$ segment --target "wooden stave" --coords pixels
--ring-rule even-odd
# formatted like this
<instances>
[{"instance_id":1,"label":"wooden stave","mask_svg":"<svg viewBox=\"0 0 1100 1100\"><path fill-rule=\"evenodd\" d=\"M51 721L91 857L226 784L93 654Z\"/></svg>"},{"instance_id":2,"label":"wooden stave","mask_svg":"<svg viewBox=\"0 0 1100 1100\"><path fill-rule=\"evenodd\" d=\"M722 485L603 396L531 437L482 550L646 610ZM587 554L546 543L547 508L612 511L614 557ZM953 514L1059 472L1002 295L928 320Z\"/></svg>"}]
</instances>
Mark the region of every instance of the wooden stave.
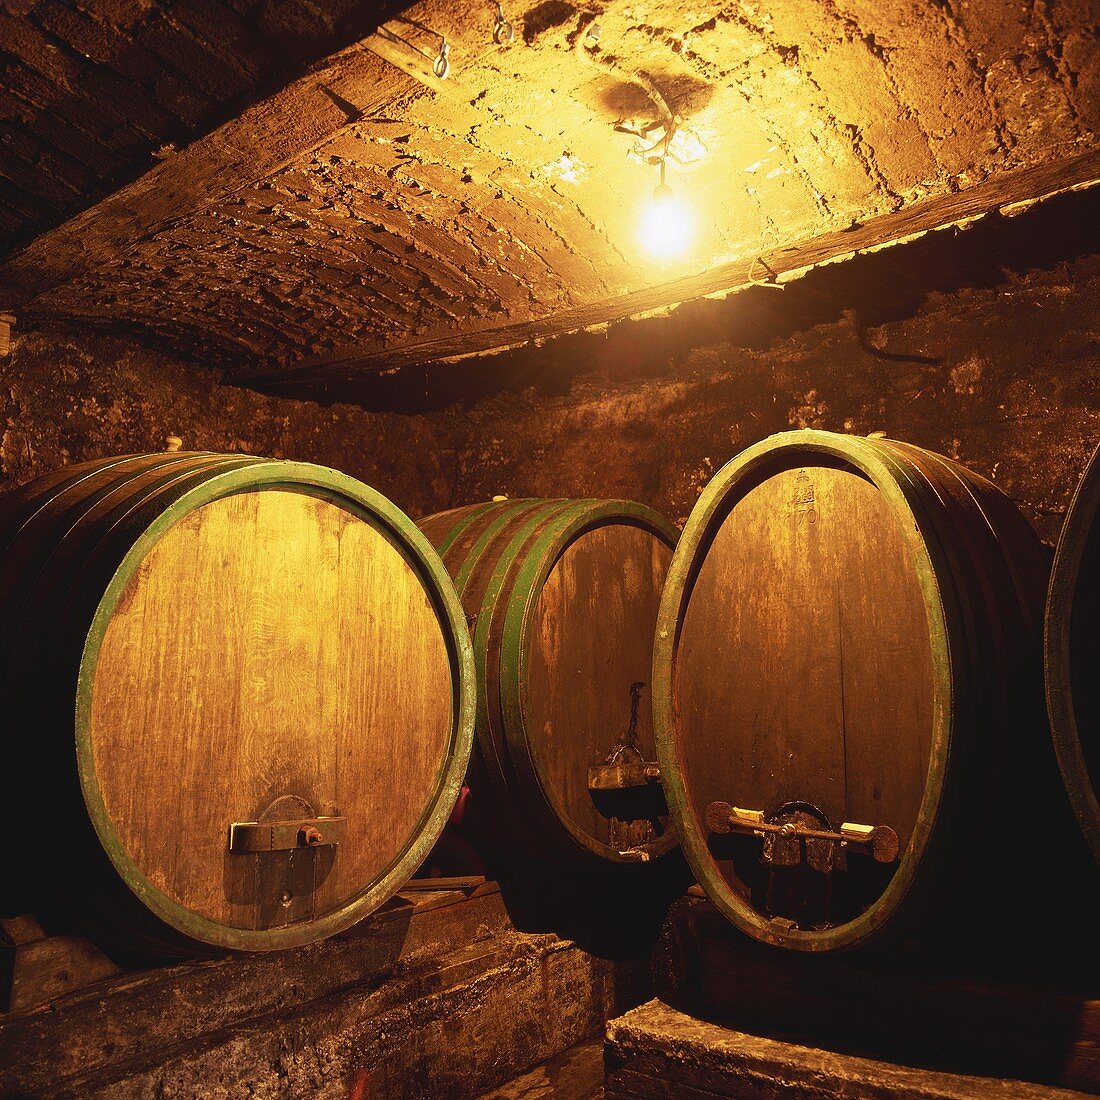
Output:
<instances>
[{"instance_id":1,"label":"wooden stave","mask_svg":"<svg viewBox=\"0 0 1100 1100\"><path fill-rule=\"evenodd\" d=\"M536 841L531 850L542 852L542 858L550 862L587 863L586 853L571 842L562 822L557 818L526 754L528 750L525 737L519 738L511 727L516 717L506 712L503 695L510 671L504 640L507 618L513 601L521 590L520 577L538 539L584 503L576 501L562 501L538 515L537 521L527 524L498 560L491 584L496 596L482 630L482 620L478 622L479 637L484 638L488 656L486 667L487 729L498 754L506 763L506 787L509 804L524 806L525 827Z\"/></svg>"},{"instance_id":2,"label":"wooden stave","mask_svg":"<svg viewBox=\"0 0 1100 1100\"><path fill-rule=\"evenodd\" d=\"M489 563L491 574L472 605L466 598L470 583L458 584L468 616L472 620L474 648L479 665L478 753L490 780L495 810L503 815L517 836L509 847L552 863L586 866L629 864L639 861L568 826L554 807L554 798L541 785L526 734L523 695L527 624L542 585L563 549L589 529L618 518L636 523L673 547L679 531L653 510L632 502L589 499L552 501L527 498L504 502L508 512L525 514L529 521L520 527L506 526L499 533L466 548L470 557L453 556L458 539L452 539L444 559L454 577L470 577ZM655 860L678 846L671 828L644 847L643 861ZM485 505L443 512L462 525L468 512L479 509L472 522L486 523ZM430 523L438 517L426 517L420 524ZM522 803L523 815L514 811Z\"/></svg>"},{"instance_id":3,"label":"wooden stave","mask_svg":"<svg viewBox=\"0 0 1100 1100\"><path fill-rule=\"evenodd\" d=\"M499 650L494 641L499 608L510 577L522 558L523 549L539 526L569 504L559 500L538 501L533 508L527 500L520 502L508 502L499 512L519 514L520 524L499 530L500 546L482 545L479 562L485 587L478 586L478 598L467 604L467 591L462 593L471 629L477 672L477 778L483 778L490 814L499 821L498 839L504 850L535 854L546 859L553 859L553 851L546 846L545 838L521 809L514 796L515 782L501 729L499 706ZM444 559L453 574L461 573L468 559L449 556ZM476 537L471 542L471 552L477 542ZM473 573L469 570L467 586Z\"/></svg>"},{"instance_id":4,"label":"wooden stave","mask_svg":"<svg viewBox=\"0 0 1100 1100\"><path fill-rule=\"evenodd\" d=\"M1007 927L1008 937L1046 922L1049 912L1047 897L1060 896L1067 908L1094 909L1098 901L1095 877L1089 877L1089 858L1059 774L1044 694L1043 658L1045 602L1051 575L1052 556L1014 503L991 482L972 471L931 452L921 451L925 458L949 466L975 496L993 535L1018 598L999 605L1009 616L999 640L1010 648L1005 662L994 670L993 688L1012 685L1000 702L1000 717L985 709L987 754L980 760L994 802L983 824L989 859L959 893L964 896L969 920L976 919L991 899L1011 908L1013 916ZM1029 890L1017 892L1006 885L1017 881L1021 865L1029 867ZM996 621L988 604L979 609L983 624ZM1021 828L1021 815L1040 827ZM921 450L891 441L890 446ZM1006 752L1005 732L1013 735Z\"/></svg>"},{"instance_id":5,"label":"wooden stave","mask_svg":"<svg viewBox=\"0 0 1100 1100\"><path fill-rule=\"evenodd\" d=\"M956 698L965 700L966 716L955 724L968 732L950 745L954 767L948 771L931 844L923 859L928 873L936 876L937 888L925 890L888 936L892 939L925 926L946 910L952 898L965 894L972 907L984 889L991 898L1003 894L1005 878L1014 872L1013 859L1002 858L997 839L1015 832L1014 860L1035 859L1035 867L1060 865L1045 850L1050 838L1062 836L1059 811L1050 788L1040 670L1042 604L1048 566L1039 539L1024 517L994 485L957 463L912 445L877 439L878 447L904 456L923 476L925 489L941 502L930 515L948 549L950 576L962 614L958 648L967 651L955 670ZM1047 811L1047 841L1017 833L1011 808L1030 803ZM957 858L953 838L967 836L973 859ZM979 864L976 857L979 851L989 853L987 863Z\"/></svg>"},{"instance_id":6,"label":"wooden stave","mask_svg":"<svg viewBox=\"0 0 1100 1100\"><path fill-rule=\"evenodd\" d=\"M683 612L704 556L698 548L709 542L729 511L721 506L742 479L748 481L786 453L802 453L805 466L820 457L852 464L883 491L880 481L852 459L861 453L880 474L896 484L896 502L907 505L923 538L935 593L942 606L943 643L953 638L955 645L935 645L940 679L948 671L952 702L977 716L978 699L991 688L975 681L971 670L980 666L983 649L982 627L990 624L973 561L963 566L950 519L937 514L948 486L927 484L913 459L917 453L946 464L945 459L895 441L862 439L809 430L776 435L746 450L712 479L687 523L670 570L658 622L653 671L655 734L666 793L688 862L713 903L733 924L762 941L804 952L846 950L880 940L902 937L924 926L942 912L945 900L922 885L939 876L949 894L966 878L966 869L951 850L958 820L967 815L960 801L975 788L958 782L959 774L980 779L984 764L981 749L989 745L989 730L970 738L969 752L961 759L957 743L939 746L940 759L946 759L945 748L954 749L950 788L929 799L928 788L920 819L925 831L919 853L920 876L913 876L917 861L909 860L910 874L898 881L902 867L876 906L893 891L888 919L873 906L863 917L823 932L779 932L736 897L711 860L679 770L676 743L674 680L676 642ZM1000 563L1002 589L1029 600L1029 611L1018 618L1031 624L1034 649L1035 606L1043 557L1036 535L1013 508L1014 536L1025 540L1022 569L1000 542L1006 523L1003 497L986 498L996 488L956 464L949 465L995 537L985 545L986 565L996 565L996 553L1007 555Z\"/></svg>"},{"instance_id":7,"label":"wooden stave","mask_svg":"<svg viewBox=\"0 0 1100 1100\"><path fill-rule=\"evenodd\" d=\"M1047 596L1044 624L1044 672L1046 703L1050 720L1052 740L1062 780L1079 827L1095 860L1100 864L1100 799L1085 755L1083 741L1088 735L1079 720L1073 673L1073 645L1075 598L1084 572L1090 565L1086 555L1100 525L1100 449L1099 445L1092 455L1073 493L1057 543ZM1093 569L1100 569L1099 553L1091 563Z\"/></svg>"},{"instance_id":8,"label":"wooden stave","mask_svg":"<svg viewBox=\"0 0 1100 1100\"><path fill-rule=\"evenodd\" d=\"M533 801L536 790L541 790L528 731L527 712L527 664L529 652L528 631L541 590L559 558L570 545L589 531L605 524L626 522L639 527L674 548L678 531L650 508L628 501L581 501L562 515L531 544L507 604L501 640L501 698L503 729L509 743L510 757L516 761L521 787ZM539 801L539 807L551 810L544 826L556 836L555 848L563 852L579 846L582 862L592 858L616 864L655 860L673 850L678 842L671 828L631 853L622 852L568 823L553 792L543 792L545 803Z\"/></svg>"},{"instance_id":9,"label":"wooden stave","mask_svg":"<svg viewBox=\"0 0 1100 1100\"><path fill-rule=\"evenodd\" d=\"M479 757L492 801L492 812L505 825L503 847L553 861L557 853L544 832L531 818L532 805L525 804L522 811L516 795L517 781L509 751L500 708L500 616L529 543L544 525L570 506L569 500L522 500L506 502L495 514L508 520L489 540L480 538L493 526L494 518L480 513L473 520L482 527L469 539L468 556L444 559L456 577L465 574L468 583L479 565L484 584L468 595L469 584L463 586L464 603L473 621L473 644L478 663L478 741L481 752ZM547 824L536 799L535 814L543 826ZM451 549L461 545L456 539Z\"/></svg>"},{"instance_id":10,"label":"wooden stave","mask_svg":"<svg viewBox=\"0 0 1100 1100\"><path fill-rule=\"evenodd\" d=\"M479 522L483 515L488 519L490 514L497 512L507 505L502 502L494 502L465 510L453 527L445 528L446 537L437 551L445 563L455 555L461 553L461 544L455 545L471 525Z\"/></svg>"},{"instance_id":11,"label":"wooden stave","mask_svg":"<svg viewBox=\"0 0 1100 1100\"><path fill-rule=\"evenodd\" d=\"M452 573L456 586L463 596L464 603L475 617L482 608L493 576L495 560L492 551L493 546L502 547L502 556L508 557L513 538L526 529L528 520L547 518L562 503L554 501L526 500L511 503L507 508L477 517L473 525L472 538L455 559L455 566ZM450 565L450 554L444 563ZM522 543L515 549L518 554ZM466 540L461 538L460 543L465 544Z\"/></svg>"},{"instance_id":12,"label":"wooden stave","mask_svg":"<svg viewBox=\"0 0 1100 1100\"><path fill-rule=\"evenodd\" d=\"M147 891L120 867L115 852L108 851L100 823L93 823L91 806L85 819L75 812L75 839L81 858L71 861L82 870L87 886L80 907L96 939L126 953L164 957L186 957L220 951L276 950L307 943L337 932L368 915L412 874L442 830L460 788L473 737L473 663L464 619L442 564L418 528L381 495L335 471L304 464L241 456L222 456L182 452L172 455L167 467L189 470L182 478L158 484L105 519L101 514L99 536L88 555L86 543L69 532L66 548L75 551L68 586L44 585L46 602L23 608L25 617L56 613L57 630L41 632L36 649L27 653L17 668L4 668L9 685L19 671L65 653L69 671L57 679L85 686L84 663L93 620L128 561L141 558L152 544L149 525L167 527L186 512L232 492L267 487L309 490L359 514L399 548L418 574L441 622L453 671L451 744L446 763L414 837L394 863L379 873L367 889L317 920L260 931L234 928L205 919L173 919L180 907L174 901L153 911ZM65 738L41 739L52 752L39 758L39 773L67 783L70 797L77 791L83 801L71 803L78 811L87 799L95 775L78 727L77 769ZM72 725L72 693L55 692L51 700L54 723L62 722L65 706ZM85 583L98 570L94 583Z\"/></svg>"}]
</instances>

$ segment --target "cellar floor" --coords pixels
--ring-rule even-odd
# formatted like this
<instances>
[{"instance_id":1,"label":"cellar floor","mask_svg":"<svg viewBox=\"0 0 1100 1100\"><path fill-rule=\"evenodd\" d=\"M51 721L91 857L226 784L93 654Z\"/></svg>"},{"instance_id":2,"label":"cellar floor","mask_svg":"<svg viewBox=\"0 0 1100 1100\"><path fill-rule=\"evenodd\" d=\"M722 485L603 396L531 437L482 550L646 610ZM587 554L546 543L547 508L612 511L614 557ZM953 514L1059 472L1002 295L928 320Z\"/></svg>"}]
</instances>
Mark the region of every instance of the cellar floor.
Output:
<instances>
[{"instance_id":1,"label":"cellar floor","mask_svg":"<svg viewBox=\"0 0 1100 1100\"><path fill-rule=\"evenodd\" d=\"M913 948L835 959L808 958L766 948L733 931L697 896L674 903L660 948L683 980L670 983L657 959L615 963L555 934L517 930L495 882L471 887L410 890L353 930L309 947L273 954L222 958L112 974L74 991L49 996L0 1016L0 1097L100 1098L238 1096L440 1100L459 1096L493 1100L773 1099L789 1094L812 1100L885 1097L907 1100L1069 1100L1093 1093L1100 1002L1084 991L1025 978L1016 964L1016 982L976 978L957 967L929 968ZM638 1007L654 986L674 992Z\"/></svg>"}]
</instances>

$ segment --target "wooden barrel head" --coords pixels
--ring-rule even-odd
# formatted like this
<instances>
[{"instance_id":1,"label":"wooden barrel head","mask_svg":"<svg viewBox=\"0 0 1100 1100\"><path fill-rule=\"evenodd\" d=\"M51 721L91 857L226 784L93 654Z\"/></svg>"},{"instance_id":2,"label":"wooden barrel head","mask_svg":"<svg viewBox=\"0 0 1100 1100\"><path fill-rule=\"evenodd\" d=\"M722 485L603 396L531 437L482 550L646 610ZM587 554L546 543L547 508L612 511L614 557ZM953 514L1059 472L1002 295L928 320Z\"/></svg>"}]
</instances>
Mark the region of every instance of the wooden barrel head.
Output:
<instances>
[{"instance_id":1,"label":"wooden barrel head","mask_svg":"<svg viewBox=\"0 0 1100 1100\"><path fill-rule=\"evenodd\" d=\"M647 842L654 834L630 838L615 832L610 818L599 812L588 788L588 766L604 763L631 729L643 759L655 761L650 690L653 639L660 596L673 550L669 543L647 528L624 522L608 522L583 532L566 546L539 591L528 627L524 703L526 736L541 785L566 827L592 844L618 849Z\"/></svg>"},{"instance_id":2,"label":"wooden barrel head","mask_svg":"<svg viewBox=\"0 0 1100 1100\"><path fill-rule=\"evenodd\" d=\"M942 644L945 626L936 583L921 532L891 469L881 461L846 461L843 445L770 447L770 440L729 464L708 487L681 540L661 608L654 671L659 753L665 789L694 871L728 916L760 938L806 950L829 949L857 939L882 916L876 908L897 876L896 898L926 843L939 792L934 780L945 749L944 716L950 707L951 679ZM859 840L896 834L900 860L886 859L895 849ZM816 439L825 433L791 433Z\"/></svg>"},{"instance_id":3,"label":"wooden barrel head","mask_svg":"<svg viewBox=\"0 0 1100 1100\"><path fill-rule=\"evenodd\" d=\"M911 555L911 541L875 486L855 471L818 466L777 470L736 500L713 538L692 589L680 637L676 676L683 769L700 813L716 798L771 812L788 802L803 801L819 807L831 822L889 823L904 845L916 821L929 762L932 723L933 687L927 614Z\"/></svg>"},{"instance_id":4,"label":"wooden barrel head","mask_svg":"<svg viewBox=\"0 0 1100 1100\"><path fill-rule=\"evenodd\" d=\"M128 559L103 600L85 652L82 780L95 826L121 875L159 916L201 942L254 949L295 943L294 928L315 924L299 941L350 923L348 914L385 899L379 891L414 845L429 818L438 818L445 784L455 789L465 762L455 731L461 665L455 660L452 627L407 547L384 525L331 492L298 485L236 492L188 511ZM227 850L231 824L300 818L346 818L340 843L254 854Z\"/></svg>"}]
</instances>

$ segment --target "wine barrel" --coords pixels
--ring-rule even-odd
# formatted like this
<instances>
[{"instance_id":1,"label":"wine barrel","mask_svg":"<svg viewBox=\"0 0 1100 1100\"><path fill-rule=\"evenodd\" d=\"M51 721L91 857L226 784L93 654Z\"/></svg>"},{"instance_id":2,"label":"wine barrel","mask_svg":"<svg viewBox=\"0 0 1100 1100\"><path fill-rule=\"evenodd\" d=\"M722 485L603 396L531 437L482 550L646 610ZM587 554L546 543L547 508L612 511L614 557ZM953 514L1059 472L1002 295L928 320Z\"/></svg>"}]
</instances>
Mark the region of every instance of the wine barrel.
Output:
<instances>
[{"instance_id":1,"label":"wine barrel","mask_svg":"<svg viewBox=\"0 0 1100 1100\"><path fill-rule=\"evenodd\" d=\"M384 497L343 474L310 464L249 457L187 452L130 456L72 466L0 498L0 606L6 630L0 646L7 809L18 833L4 878L55 925L79 928L106 946L132 954L174 957L228 950L263 951L299 945L345 929L384 901L408 879L440 833L457 796L473 742L473 663L464 616L442 563L415 525Z\"/></svg>"},{"instance_id":2,"label":"wine barrel","mask_svg":"<svg viewBox=\"0 0 1100 1100\"><path fill-rule=\"evenodd\" d=\"M1100 862L1100 805L1096 794L1100 777L1100 627L1100 490L1100 447L1088 465L1071 502L1056 549L1047 602L1045 630L1045 663L1047 700L1056 754L1069 798L1093 855Z\"/></svg>"},{"instance_id":3,"label":"wine barrel","mask_svg":"<svg viewBox=\"0 0 1100 1100\"><path fill-rule=\"evenodd\" d=\"M1042 831L1044 808L1015 769L1026 744L1048 745L1041 696L1041 621L1047 569L1043 547L1025 519L991 483L942 456L897 441L799 430L776 435L748 449L716 474L693 510L675 553L660 610L653 673L657 747L666 796L689 863L712 902L732 923L762 941L809 953L847 949L924 928L994 856L1019 854L1030 832Z\"/></svg>"},{"instance_id":4,"label":"wine barrel","mask_svg":"<svg viewBox=\"0 0 1100 1100\"><path fill-rule=\"evenodd\" d=\"M652 509L626 501L517 499L459 508L418 521L439 552L456 585L471 627L478 679L477 750L471 776L473 799L503 852L574 865L647 861L676 846L656 784L637 773L635 790L590 791L590 769L596 765L655 765L648 683L657 606L677 531Z\"/></svg>"}]
</instances>

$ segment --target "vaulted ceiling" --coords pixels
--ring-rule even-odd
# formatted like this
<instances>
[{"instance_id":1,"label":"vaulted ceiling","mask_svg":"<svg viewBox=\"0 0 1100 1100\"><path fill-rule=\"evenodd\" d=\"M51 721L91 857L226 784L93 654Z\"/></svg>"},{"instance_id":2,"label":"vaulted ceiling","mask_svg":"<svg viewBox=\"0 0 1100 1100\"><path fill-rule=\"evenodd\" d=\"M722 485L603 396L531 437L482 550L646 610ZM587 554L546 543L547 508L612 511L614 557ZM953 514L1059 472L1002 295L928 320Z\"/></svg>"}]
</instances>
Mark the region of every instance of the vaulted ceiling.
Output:
<instances>
[{"instance_id":1,"label":"vaulted ceiling","mask_svg":"<svg viewBox=\"0 0 1100 1100\"><path fill-rule=\"evenodd\" d=\"M513 40L496 42L497 5L479 0L423 0L371 34L351 5L184 0L155 8L141 0L7 2L4 12L4 155L0 163L0 233L6 234L0 305L27 321L67 319L147 333L245 373L280 370L320 357L362 359L409 345L562 315L577 316L602 303L748 261L753 280L767 277L755 258L915 209L1095 152L1100 119L1100 3L991 0L741 0L734 2L503 0ZM666 178L693 219L682 255L655 259L639 236L669 133ZM448 42L451 71L444 81L431 74L441 35ZM130 44L111 53L101 36L125 26Z\"/></svg>"},{"instance_id":2,"label":"vaulted ceiling","mask_svg":"<svg viewBox=\"0 0 1100 1100\"><path fill-rule=\"evenodd\" d=\"M245 104L274 90L307 65L375 29L379 16L403 6L397 3L364 5L353 0L323 0L319 3L283 3L278 0L177 0L169 5L142 0L6 0L0 4L0 141L4 160L0 173L0 239L8 251L139 175L182 145L231 117Z\"/></svg>"}]
</instances>

